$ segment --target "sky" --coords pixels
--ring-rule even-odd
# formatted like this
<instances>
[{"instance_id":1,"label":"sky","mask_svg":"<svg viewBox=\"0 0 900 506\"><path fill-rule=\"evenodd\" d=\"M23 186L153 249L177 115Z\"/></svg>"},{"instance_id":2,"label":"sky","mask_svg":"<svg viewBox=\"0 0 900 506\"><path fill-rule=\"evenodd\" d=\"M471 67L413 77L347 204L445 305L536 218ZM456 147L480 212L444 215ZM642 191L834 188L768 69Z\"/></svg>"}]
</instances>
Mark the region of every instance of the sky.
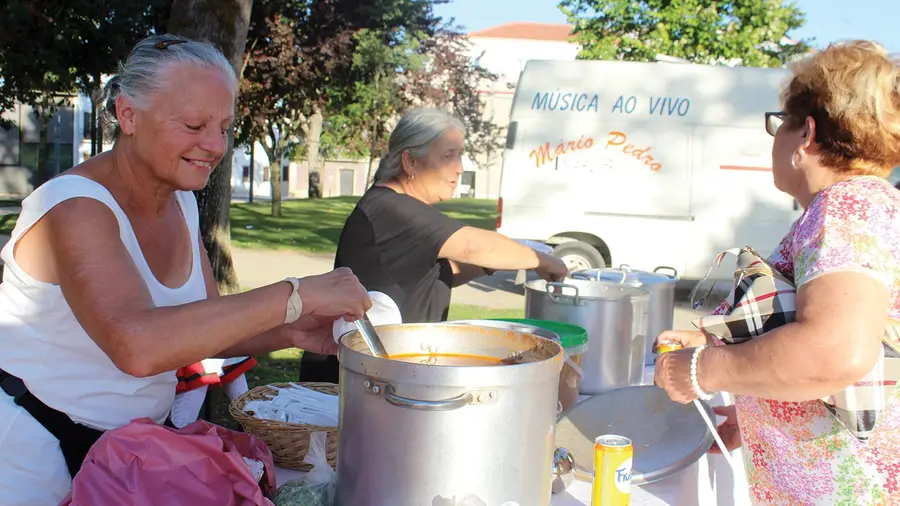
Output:
<instances>
[{"instance_id":1,"label":"sky","mask_svg":"<svg viewBox=\"0 0 900 506\"><path fill-rule=\"evenodd\" d=\"M794 38L814 39L814 46L823 46L835 41L858 38L873 40L882 44L891 52L900 53L900 0L795 0L796 5L806 13L806 25L788 35ZM438 6L438 14L446 18L452 17L469 32L514 21L565 23L566 19L557 6L559 0L452 0L449 4Z\"/></svg>"}]
</instances>

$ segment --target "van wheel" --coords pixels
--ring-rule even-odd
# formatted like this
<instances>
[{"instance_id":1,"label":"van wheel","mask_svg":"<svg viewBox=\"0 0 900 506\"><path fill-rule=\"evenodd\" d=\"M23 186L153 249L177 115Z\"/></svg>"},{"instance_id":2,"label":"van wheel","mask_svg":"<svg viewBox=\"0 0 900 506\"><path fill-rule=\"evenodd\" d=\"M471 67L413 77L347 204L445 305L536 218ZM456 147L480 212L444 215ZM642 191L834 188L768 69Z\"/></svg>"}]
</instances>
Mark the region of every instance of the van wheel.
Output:
<instances>
[{"instance_id":1,"label":"van wheel","mask_svg":"<svg viewBox=\"0 0 900 506\"><path fill-rule=\"evenodd\" d=\"M589 244L579 241L569 241L556 246L553 251L553 255L562 260L567 266L571 272L588 269L601 268L607 267L604 259L598 250Z\"/></svg>"}]
</instances>

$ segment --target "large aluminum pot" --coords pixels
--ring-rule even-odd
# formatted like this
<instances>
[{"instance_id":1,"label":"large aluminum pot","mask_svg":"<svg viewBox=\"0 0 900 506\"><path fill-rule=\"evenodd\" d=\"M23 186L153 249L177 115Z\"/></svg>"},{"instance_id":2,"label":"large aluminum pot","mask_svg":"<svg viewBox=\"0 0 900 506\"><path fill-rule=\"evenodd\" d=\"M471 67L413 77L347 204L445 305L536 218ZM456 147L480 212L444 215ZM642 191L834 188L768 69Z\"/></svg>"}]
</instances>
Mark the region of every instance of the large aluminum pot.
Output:
<instances>
[{"instance_id":1,"label":"large aluminum pot","mask_svg":"<svg viewBox=\"0 0 900 506\"><path fill-rule=\"evenodd\" d=\"M652 350L652 346L658 336L663 332L672 329L674 325L675 291L678 275L677 271L670 267L657 267L653 272L633 270L627 265L622 264L618 269L609 268L578 271L572 274L573 279L592 279L600 281L621 283L645 289L651 294L647 338L647 345L645 353L645 365L651 365L655 363L656 357Z\"/></svg>"},{"instance_id":2,"label":"large aluminum pot","mask_svg":"<svg viewBox=\"0 0 900 506\"><path fill-rule=\"evenodd\" d=\"M532 281L525 285L526 297L526 318L551 320L569 323L583 327L588 333L588 347L583 359L582 367L584 374L580 388L580 394L595 395L619 388L642 384L650 297L649 292L643 289L617 283L609 283L583 279L568 279L559 283L549 283L543 280Z\"/></svg>"},{"instance_id":3,"label":"large aluminum pot","mask_svg":"<svg viewBox=\"0 0 900 506\"><path fill-rule=\"evenodd\" d=\"M548 506L550 501L558 380L563 361L562 349L557 343L534 335L497 328L447 324L407 324L376 327L388 354L462 354L513 360L513 365L464 366L428 365L372 357L358 331L345 334L340 341L339 359L341 367L336 506L410 506L453 505L468 497L473 504L500 505L510 501L522 506Z\"/></svg>"}]
</instances>

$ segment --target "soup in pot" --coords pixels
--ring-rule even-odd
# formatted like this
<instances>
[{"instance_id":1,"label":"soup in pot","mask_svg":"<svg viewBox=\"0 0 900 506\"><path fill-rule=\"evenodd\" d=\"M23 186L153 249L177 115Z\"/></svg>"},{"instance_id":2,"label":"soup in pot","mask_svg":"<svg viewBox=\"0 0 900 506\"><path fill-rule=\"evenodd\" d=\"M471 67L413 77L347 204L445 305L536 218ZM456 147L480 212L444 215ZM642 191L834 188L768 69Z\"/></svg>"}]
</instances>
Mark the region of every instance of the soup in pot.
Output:
<instances>
[{"instance_id":1,"label":"soup in pot","mask_svg":"<svg viewBox=\"0 0 900 506\"><path fill-rule=\"evenodd\" d=\"M390 359L416 364L434 365L441 366L462 366L469 367L502 365L506 363L504 359L492 357L476 355L458 354L398 354L394 355L390 355Z\"/></svg>"}]
</instances>

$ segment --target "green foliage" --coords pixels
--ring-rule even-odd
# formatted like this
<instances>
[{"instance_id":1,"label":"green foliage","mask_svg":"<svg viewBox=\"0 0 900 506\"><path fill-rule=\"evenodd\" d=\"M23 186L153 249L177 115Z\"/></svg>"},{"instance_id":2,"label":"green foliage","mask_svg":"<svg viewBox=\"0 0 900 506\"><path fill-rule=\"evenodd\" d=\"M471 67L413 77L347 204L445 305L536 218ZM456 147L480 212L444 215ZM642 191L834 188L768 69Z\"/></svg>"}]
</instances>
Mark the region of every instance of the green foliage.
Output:
<instances>
[{"instance_id":1,"label":"green foliage","mask_svg":"<svg viewBox=\"0 0 900 506\"><path fill-rule=\"evenodd\" d=\"M9 110L17 101L32 106L40 122L45 124L68 99L78 91L91 93L99 89L99 76L114 72L118 59L124 59L135 42L152 32L166 20L169 0L48 0L37 2L30 0L5 0L4 14L0 19L0 110ZM46 156L39 157L37 183L41 182ZM42 134L42 142L46 145L46 136Z\"/></svg>"},{"instance_id":2,"label":"green foliage","mask_svg":"<svg viewBox=\"0 0 900 506\"><path fill-rule=\"evenodd\" d=\"M575 28L573 37L582 47L579 59L614 59L638 61L653 61L657 55L668 55L699 63L778 67L790 59L809 50L807 40L795 45L781 44L782 38L790 31L803 25L806 16L793 2L785 3L780 0L678 0L562 0L559 5Z\"/></svg>"}]
</instances>

